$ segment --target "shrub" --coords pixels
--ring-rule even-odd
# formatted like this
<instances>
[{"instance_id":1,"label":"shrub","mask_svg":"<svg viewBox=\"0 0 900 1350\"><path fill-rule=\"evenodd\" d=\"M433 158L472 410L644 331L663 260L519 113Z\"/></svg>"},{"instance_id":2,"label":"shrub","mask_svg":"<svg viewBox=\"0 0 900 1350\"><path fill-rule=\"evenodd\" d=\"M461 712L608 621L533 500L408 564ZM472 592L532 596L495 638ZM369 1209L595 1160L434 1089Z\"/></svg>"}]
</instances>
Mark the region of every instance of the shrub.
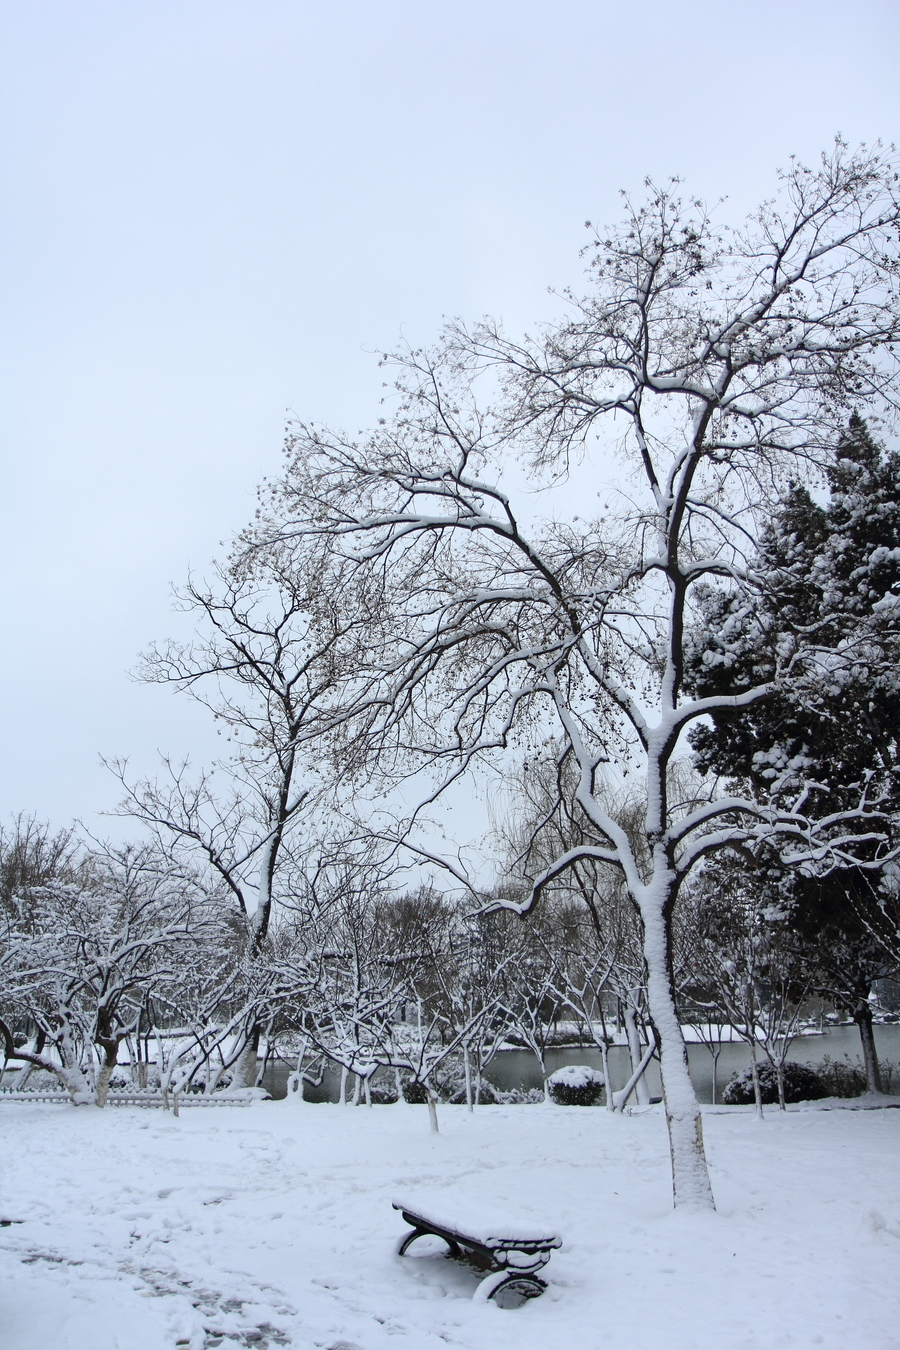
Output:
<instances>
[{"instance_id":1,"label":"shrub","mask_svg":"<svg viewBox=\"0 0 900 1350\"><path fill-rule=\"evenodd\" d=\"M854 1063L845 1055L843 1061L834 1061L828 1055L814 1068L825 1090L825 1095L842 1098L852 1098L862 1095L866 1090L865 1073L861 1065Z\"/></svg>"},{"instance_id":2,"label":"shrub","mask_svg":"<svg viewBox=\"0 0 900 1350\"><path fill-rule=\"evenodd\" d=\"M424 1084L418 1081L411 1079L404 1079L402 1087L404 1101L410 1104L427 1104L428 1100L428 1094Z\"/></svg>"},{"instance_id":3,"label":"shrub","mask_svg":"<svg viewBox=\"0 0 900 1350\"><path fill-rule=\"evenodd\" d=\"M842 1061L833 1061L828 1055L814 1067L826 1090L826 1095L842 1098L853 1098L864 1094L867 1088L864 1068L861 1064L850 1060L849 1056L845 1055ZM889 1093L896 1074L896 1065L882 1060L879 1064L879 1075L883 1092Z\"/></svg>"},{"instance_id":4,"label":"shrub","mask_svg":"<svg viewBox=\"0 0 900 1350\"><path fill-rule=\"evenodd\" d=\"M480 1089L478 1089L473 1075L472 1084L473 1103L477 1096L480 1105L494 1105L499 1099L499 1094L493 1085L482 1076ZM444 1099L453 1104L464 1104L466 1100L466 1088L464 1078L453 1082L450 1086Z\"/></svg>"},{"instance_id":5,"label":"shrub","mask_svg":"<svg viewBox=\"0 0 900 1350\"><path fill-rule=\"evenodd\" d=\"M601 1096L605 1081L603 1075L589 1066L573 1065L558 1070L549 1077L548 1084L551 1098L557 1105L574 1106L589 1106L595 1104Z\"/></svg>"},{"instance_id":6,"label":"shrub","mask_svg":"<svg viewBox=\"0 0 900 1350\"><path fill-rule=\"evenodd\" d=\"M373 1105L380 1104L396 1104L398 1100L396 1089L388 1083L382 1082L377 1083L370 1083L370 1100Z\"/></svg>"},{"instance_id":7,"label":"shrub","mask_svg":"<svg viewBox=\"0 0 900 1350\"><path fill-rule=\"evenodd\" d=\"M495 1103L504 1105L513 1104L538 1104L544 1101L544 1094L542 1090L537 1088L515 1088L508 1091L493 1090Z\"/></svg>"},{"instance_id":8,"label":"shrub","mask_svg":"<svg viewBox=\"0 0 900 1350\"><path fill-rule=\"evenodd\" d=\"M829 1094L816 1071L804 1064L788 1061L783 1068L785 1101L789 1103L819 1099ZM726 1104L752 1104L754 1100L752 1071L749 1067L726 1084L721 1100ZM758 1074L763 1104L775 1104L779 1101L777 1075L771 1064L767 1063L759 1065Z\"/></svg>"}]
</instances>

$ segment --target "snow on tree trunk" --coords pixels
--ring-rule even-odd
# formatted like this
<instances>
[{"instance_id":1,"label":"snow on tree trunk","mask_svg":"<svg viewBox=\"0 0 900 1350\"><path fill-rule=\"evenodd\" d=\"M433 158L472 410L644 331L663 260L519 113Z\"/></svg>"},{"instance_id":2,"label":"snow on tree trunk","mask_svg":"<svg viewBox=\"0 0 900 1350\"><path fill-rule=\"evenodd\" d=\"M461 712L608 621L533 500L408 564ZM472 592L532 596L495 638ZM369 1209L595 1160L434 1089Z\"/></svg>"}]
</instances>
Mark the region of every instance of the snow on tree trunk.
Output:
<instances>
[{"instance_id":1,"label":"snow on tree trunk","mask_svg":"<svg viewBox=\"0 0 900 1350\"><path fill-rule=\"evenodd\" d=\"M879 1067L874 1038L871 1008L867 1004L863 1007L858 1009L854 1015L854 1019L859 1029L866 1081L866 1092L880 1094L882 1090Z\"/></svg>"},{"instance_id":2,"label":"snow on tree trunk","mask_svg":"<svg viewBox=\"0 0 900 1350\"><path fill-rule=\"evenodd\" d=\"M466 1105L469 1112L473 1112L473 1096L472 1079L470 1058L468 1042L466 1042L463 1049L465 1081Z\"/></svg>"},{"instance_id":3,"label":"snow on tree trunk","mask_svg":"<svg viewBox=\"0 0 900 1350\"><path fill-rule=\"evenodd\" d=\"M102 1108L106 1106L110 1081L115 1067L115 1063L106 1061L102 1065L98 1075L95 1093L95 1097L96 1105Z\"/></svg>"},{"instance_id":4,"label":"snow on tree trunk","mask_svg":"<svg viewBox=\"0 0 900 1350\"><path fill-rule=\"evenodd\" d=\"M605 1040L600 1043L600 1049L602 1068L605 1084L605 1103L607 1111L614 1111L615 1107L609 1069L608 1045Z\"/></svg>"},{"instance_id":5,"label":"snow on tree trunk","mask_svg":"<svg viewBox=\"0 0 900 1350\"><path fill-rule=\"evenodd\" d=\"M751 1064L751 1074L754 1094L755 1110L756 1117L761 1121L764 1117L761 1088L759 1077L755 1038L751 1038L750 1042Z\"/></svg>"},{"instance_id":6,"label":"snow on tree trunk","mask_svg":"<svg viewBox=\"0 0 900 1350\"><path fill-rule=\"evenodd\" d=\"M624 1019L632 1069L632 1073L636 1072L640 1064L642 1057L636 1010L632 1000L638 998L639 990L631 990L624 1011ZM640 1075L634 1090L639 1104L646 1106L650 1104L650 1092L645 1075Z\"/></svg>"},{"instance_id":7,"label":"snow on tree trunk","mask_svg":"<svg viewBox=\"0 0 900 1350\"><path fill-rule=\"evenodd\" d=\"M256 1085L258 1063L257 1046L251 1043L243 1051L236 1066L234 1078L234 1085L239 1088L252 1087Z\"/></svg>"},{"instance_id":8,"label":"snow on tree trunk","mask_svg":"<svg viewBox=\"0 0 900 1350\"><path fill-rule=\"evenodd\" d=\"M687 1050L676 1009L667 958L668 946L662 905L645 903L642 909L644 923L644 951L647 969L647 994L650 1017L659 1048L661 1077L671 1157L674 1203L680 1208L715 1209L704 1148L701 1113L689 1072Z\"/></svg>"},{"instance_id":9,"label":"snow on tree trunk","mask_svg":"<svg viewBox=\"0 0 900 1350\"><path fill-rule=\"evenodd\" d=\"M433 1133L439 1133L439 1128L437 1110L437 1098L433 1089L430 1084L426 1084L427 1097L427 1101L429 1116L430 1131Z\"/></svg>"}]
</instances>

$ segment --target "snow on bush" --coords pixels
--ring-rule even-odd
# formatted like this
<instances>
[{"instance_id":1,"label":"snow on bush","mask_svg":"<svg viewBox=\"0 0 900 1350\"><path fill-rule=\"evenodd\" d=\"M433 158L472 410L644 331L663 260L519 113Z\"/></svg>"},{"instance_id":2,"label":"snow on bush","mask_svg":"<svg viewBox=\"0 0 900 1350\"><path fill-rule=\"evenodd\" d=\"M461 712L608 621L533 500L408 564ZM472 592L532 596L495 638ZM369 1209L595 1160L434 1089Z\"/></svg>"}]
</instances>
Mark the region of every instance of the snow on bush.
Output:
<instances>
[{"instance_id":1,"label":"snow on bush","mask_svg":"<svg viewBox=\"0 0 900 1350\"><path fill-rule=\"evenodd\" d=\"M789 1061L783 1067L785 1101L789 1103L819 1099L827 1095L827 1091L817 1073L807 1065ZM752 1071L749 1067L740 1074L735 1076L725 1087L722 1097L724 1104L752 1104L754 1100ZM777 1104L779 1099L777 1076L774 1067L767 1063L759 1066L758 1073L762 1102L766 1104Z\"/></svg>"},{"instance_id":2,"label":"snow on bush","mask_svg":"<svg viewBox=\"0 0 900 1350\"><path fill-rule=\"evenodd\" d=\"M549 1077L548 1084L552 1100L558 1105L592 1105L597 1102L602 1092L605 1082L603 1075L591 1067L582 1065L571 1065L558 1070Z\"/></svg>"}]
</instances>

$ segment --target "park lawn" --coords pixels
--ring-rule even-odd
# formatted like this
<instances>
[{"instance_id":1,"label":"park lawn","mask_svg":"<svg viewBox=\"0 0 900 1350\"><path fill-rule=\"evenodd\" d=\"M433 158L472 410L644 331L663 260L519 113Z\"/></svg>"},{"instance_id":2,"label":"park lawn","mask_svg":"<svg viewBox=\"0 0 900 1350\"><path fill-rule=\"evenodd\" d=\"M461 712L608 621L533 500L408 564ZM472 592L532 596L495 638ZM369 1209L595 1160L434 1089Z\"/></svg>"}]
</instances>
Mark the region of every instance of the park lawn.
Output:
<instances>
[{"instance_id":1,"label":"park lawn","mask_svg":"<svg viewBox=\"0 0 900 1350\"><path fill-rule=\"evenodd\" d=\"M339 1107L287 1101L167 1113L151 1110L0 1103L0 1217L21 1221L0 1228L0 1345L9 1350L168 1350L175 1346L291 1346L370 1350L587 1350L615 1345L635 1350L896 1350L900 1347L900 1109L792 1108L759 1121L742 1108L706 1110L704 1126L718 1213L703 1215L672 1212L665 1126L660 1107L622 1118L598 1109L529 1106L440 1108L440 1135L430 1134L424 1106ZM471 1302L475 1276L434 1253L397 1259L393 1248L406 1226L391 1206L392 1198L446 1187L456 1204L471 1200L551 1225L565 1240L545 1271L551 1286L545 1296L513 1311Z\"/></svg>"}]
</instances>

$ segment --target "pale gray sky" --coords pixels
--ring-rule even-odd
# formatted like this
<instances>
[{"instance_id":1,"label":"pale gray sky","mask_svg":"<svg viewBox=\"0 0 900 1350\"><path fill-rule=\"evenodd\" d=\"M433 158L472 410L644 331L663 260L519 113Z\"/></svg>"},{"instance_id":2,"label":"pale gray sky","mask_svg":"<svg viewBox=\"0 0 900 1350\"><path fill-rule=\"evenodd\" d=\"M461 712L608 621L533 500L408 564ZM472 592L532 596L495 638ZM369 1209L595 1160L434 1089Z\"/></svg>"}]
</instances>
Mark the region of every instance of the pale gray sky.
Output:
<instances>
[{"instance_id":1,"label":"pale gray sky","mask_svg":"<svg viewBox=\"0 0 900 1350\"><path fill-rule=\"evenodd\" d=\"M23 808L62 824L78 814L92 827L117 795L97 756L129 754L137 771L152 771L158 748L204 760L216 749L207 721L173 696L132 684L126 674L143 645L178 629L169 609L169 585L202 568L252 511L258 477L277 468L285 409L355 429L376 417L381 375L370 353L404 335L419 343L435 337L442 315L499 313L513 331L559 310L545 288L579 282L584 219L616 219L619 187L638 193L644 176L683 175L692 194L730 199L723 212L736 217L773 189L774 170L794 153L809 161L840 131L852 142L897 134L900 9L894 0L765 0L757 4L502 0L336 0L315 5L304 0L2 0L2 514L3 658L0 664L0 816Z\"/></svg>"}]
</instances>

